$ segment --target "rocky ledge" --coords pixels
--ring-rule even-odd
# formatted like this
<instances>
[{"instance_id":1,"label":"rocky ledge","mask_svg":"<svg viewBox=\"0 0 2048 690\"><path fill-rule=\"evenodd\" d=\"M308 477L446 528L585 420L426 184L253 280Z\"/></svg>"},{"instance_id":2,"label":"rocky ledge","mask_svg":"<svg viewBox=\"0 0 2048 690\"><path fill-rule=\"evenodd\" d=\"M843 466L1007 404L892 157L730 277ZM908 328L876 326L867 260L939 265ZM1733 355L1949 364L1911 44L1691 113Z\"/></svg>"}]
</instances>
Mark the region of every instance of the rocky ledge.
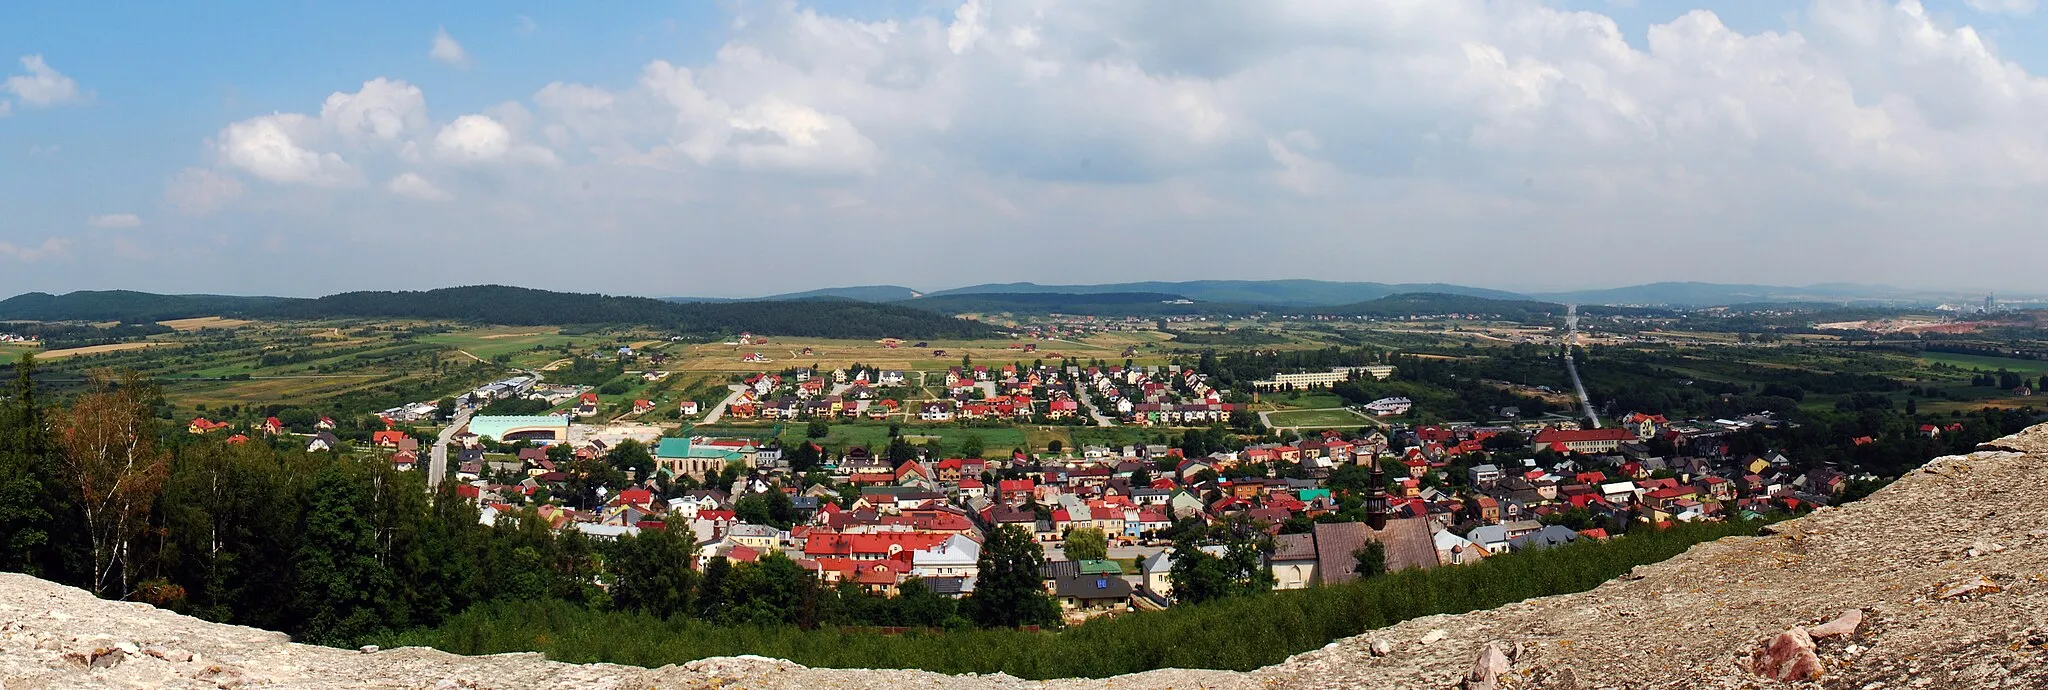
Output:
<instances>
[{"instance_id":1,"label":"rocky ledge","mask_svg":"<svg viewBox=\"0 0 2048 690\"><path fill-rule=\"evenodd\" d=\"M80 590L19 575L0 575L0 688L164 687L443 688L1178 688L1859 688L2048 688L2048 424L1989 444L1973 454L1940 458L1867 499L1776 526L1768 537L1720 539L1580 594L1531 600L1483 612L1418 619L1338 642L1252 673L1164 670L1100 680L1025 681L1005 676L952 676L915 671L811 669L780 660L746 657L710 659L661 669L555 663L534 654L465 657L417 648L354 651L294 644L275 632L208 623L142 605L98 600Z\"/></svg>"}]
</instances>

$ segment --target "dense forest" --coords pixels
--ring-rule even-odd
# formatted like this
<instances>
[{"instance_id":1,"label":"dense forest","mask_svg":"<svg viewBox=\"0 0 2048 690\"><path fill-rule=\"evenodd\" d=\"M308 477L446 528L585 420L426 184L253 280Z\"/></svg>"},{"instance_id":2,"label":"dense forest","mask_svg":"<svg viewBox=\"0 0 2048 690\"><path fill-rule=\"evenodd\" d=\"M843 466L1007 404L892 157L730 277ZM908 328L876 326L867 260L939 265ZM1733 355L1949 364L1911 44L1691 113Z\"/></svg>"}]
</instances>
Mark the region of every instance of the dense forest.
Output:
<instances>
[{"instance_id":1,"label":"dense forest","mask_svg":"<svg viewBox=\"0 0 2048 690\"><path fill-rule=\"evenodd\" d=\"M679 303L649 298L556 292L506 286L486 285L419 291L350 292L313 299L161 295L126 291L76 292L60 296L29 292L0 302L0 319L52 321L76 320L142 322L176 318L219 315L255 318L421 318L509 325L622 324L651 326L696 335L717 335L744 332L810 337L880 338L980 338L999 334L993 327L916 309L848 300L755 301L720 303Z\"/></svg>"}]
</instances>

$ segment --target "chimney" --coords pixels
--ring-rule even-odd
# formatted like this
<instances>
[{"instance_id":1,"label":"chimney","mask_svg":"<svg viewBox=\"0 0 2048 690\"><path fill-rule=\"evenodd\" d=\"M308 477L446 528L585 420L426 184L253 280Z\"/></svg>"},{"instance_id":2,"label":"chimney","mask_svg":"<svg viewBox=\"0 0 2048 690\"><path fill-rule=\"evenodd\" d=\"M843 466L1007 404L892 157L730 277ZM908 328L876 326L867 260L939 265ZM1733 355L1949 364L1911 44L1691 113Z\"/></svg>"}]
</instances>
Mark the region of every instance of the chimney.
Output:
<instances>
[{"instance_id":1,"label":"chimney","mask_svg":"<svg viewBox=\"0 0 2048 690\"><path fill-rule=\"evenodd\" d=\"M1388 504L1384 472L1380 462L1375 460L1372 465L1370 485L1364 506L1367 514L1366 522L1373 531L1385 530L1387 520L1387 508Z\"/></svg>"}]
</instances>

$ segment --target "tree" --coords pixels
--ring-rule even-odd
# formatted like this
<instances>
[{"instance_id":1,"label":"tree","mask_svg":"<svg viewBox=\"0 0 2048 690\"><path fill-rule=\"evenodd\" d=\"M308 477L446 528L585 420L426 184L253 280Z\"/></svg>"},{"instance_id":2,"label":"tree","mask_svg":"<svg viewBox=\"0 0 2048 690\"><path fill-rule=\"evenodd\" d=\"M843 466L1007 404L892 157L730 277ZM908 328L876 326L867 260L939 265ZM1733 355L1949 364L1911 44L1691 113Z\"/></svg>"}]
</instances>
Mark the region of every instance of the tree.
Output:
<instances>
[{"instance_id":1,"label":"tree","mask_svg":"<svg viewBox=\"0 0 2048 690\"><path fill-rule=\"evenodd\" d=\"M634 480L644 480L654 475L655 467L654 459L644 443L636 439L629 439L620 440L618 445L613 447L607 455L607 460L612 467L623 472L630 472Z\"/></svg>"},{"instance_id":2,"label":"tree","mask_svg":"<svg viewBox=\"0 0 2048 690\"><path fill-rule=\"evenodd\" d=\"M339 462L320 471L309 490L302 534L292 558L296 594L292 606L298 617L300 631L306 640L324 644L345 644L391 626L400 617L386 607L398 582L382 558L373 516L375 509L367 477Z\"/></svg>"},{"instance_id":3,"label":"tree","mask_svg":"<svg viewBox=\"0 0 2048 690\"><path fill-rule=\"evenodd\" d=\"M91 560L90 590L104 597L122 598L131 592L131 574L137 565L129 557L131 542L147 528L147 519L167 474L165 455L156 447L157 431L152 409L155 390L139 377L129 373L117 381L104 371L90 375L90 391L76 400L58 424L58 441L64 460L64 476L83 515Z\"/></svg>"},{"instance_id":4,"label":"tree","mask_svg":"<svg viewBox=\"0 0 2048 690\"><path fill-rule=\"evenodd\" d=\"M1062 440L1054 439L1048 442L1047 451L1054 454L1061 453L1065 447Z\"/></svg>"},{"instance_id":5,"label":"tree","mask_svg":"<svg viewBox=\"0 0 2048 690\"><path fill-rule=\"evenodd\" d=\"M960 451L961 457L974 458L978 458L982 456L985 451L984 442L979 434L969 433L963 441Z\"/></svg>"},{"instance_id":6,"label":"tree","mask_svg":"<svg viewBox=\"0 0 2048 690\"><path fill-rule=\"evenodd\" d=\"M1912 398L1908 398L1905 403L1904 411L1907 416L1917 416L1918 410L1917 401Z\"/></svg>"},{"instance_id":7,"label":"tree","mask_svg":"<svg viewBox=\"0 0 2048 690\"><path fill-rule=\"evenodd\" d=\"M1387 570L1387 564L1384 544L1376 540L1367 540L1365 544L1352 553L1355 560L1355 572L1359 578L1375 577L1384 574Z\"/></svg>"},{"instance_id":8,"label":"tree","mask_svg":"<svg viewBox=\"0 0 2048 690\"><path fill-rule=\"evenodd\" d=\"M826 438L830 433L830 425L827 421L821 420L813 420L808 423L806 431L806 437L814 439Z\"/></svg>"},{"instance_id":9,"label":"tree","mask_svg":"<svg viewBox=\"0 0 2048 690\"><path fill-rule=\"evenodd\" d=\"M779 490L771 490L765 493L754 493L743 496L734 503L735 517L743 523L770 526L780 529L788 529L793 525L795 517L793 504L789 497Z\"/></svg>"},{"instance_id":10,"label":"tree","mask_svg":"<svg viewBox=\"0 0 2048 690\"><path fill-rule=\"evenodd\" d=\"M663 618L690 612L692 597L697 585L697 573L690 568L694 561L693 544L666 529L645 529L636 536L623 537L607 547L605 563L612 605L618 610L637 611Z\"/></svg>"},{"instance_id":11,"label":"tree","mask_svg":"<svg viewBox=\"0 0 2048 690\"><path fill-rule=\"evenodd\" d=\"M964 607L973 621L981 627L1010 627L1050 624L1058 620L1058 606L1042 586L1043 552L1028 531L1016 526L1001 526L992 530L982 548L978 564L979 573L975 592L968 597Z\"/></svg>"},{"instance_id":12,"label":"tree","mask_svg":"<svg viewBox=\"0 0 2048 690\"><path fill-rule=\"evenodd\" d=\"M12 398L0 414L0 466L0 570L41 574L38 555L49 545L51 516L49 488L42 482L44 455L41 411L38 407L32 375L35 363L33 353L22 353L16 365L17 376Z\"/></svg>"},{"instance_id":13,"label":"tree","mask_svg":"<svg viewBox=\"0 0 2048 690\"><path fill-rule=\"evenodd\" d=\"M1107 537L1103 530L1096 528L1076 528L1067 533L1063 549L1065 554L1069 560L1079 561L1090 560L1103 560L1107 558Z\"/></svg>"}]
</instances>

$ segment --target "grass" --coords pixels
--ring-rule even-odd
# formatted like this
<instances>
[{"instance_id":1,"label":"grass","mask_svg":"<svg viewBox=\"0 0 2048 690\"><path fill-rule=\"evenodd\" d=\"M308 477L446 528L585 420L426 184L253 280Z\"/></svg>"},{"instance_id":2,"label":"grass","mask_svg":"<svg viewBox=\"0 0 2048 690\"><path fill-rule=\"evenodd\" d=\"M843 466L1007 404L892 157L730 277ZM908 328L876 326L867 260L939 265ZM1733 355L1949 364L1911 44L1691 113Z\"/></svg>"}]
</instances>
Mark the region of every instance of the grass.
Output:
<instances>
[{"instance_id":1,"label":"grass","mask_svg":"<svg viewBox=\"0 0 2048 690\"><path fill-rule=\"evenodd\" d=\"M477 606L434 628L365 641L385 646L424 645L462 654L538 651L555 660L578 663L607 662L652 667L715 656L754 654L788 659L812 667L863 668L916 668L945 673L1004 673L1030 680L1071 677L1098 678L1162 668L1256 669L1344 638L1413 618L1486 609L1529 598L1586 591L1639 565L1670 559L1695 544L1728 536L1754 535L1759 523L1686 524L1664 531L1639 531L1608 542L1584 542L1543 551L1506 554L1469 565L1406 571L1344 584L1250 596L1154 612L1131 613L1058 632L963 630L885 636L873 632L819 628L722 626L680 617L664 621L647 615L592 611L558 601L507 601Z\"/></svg>"},{"instance_id":2,"label":"grass","mask_svg":"<svg viewBox=\"0 0 2048 690\"><path fill-rule=\"evenodd\" d=\"M1966 370L1977 369L1987 372L1994 372L2002 368L2008 371L2025 376L2037 377L2048 372L2048 361L1997 357L1951 353L1928 352L1921 355L1921 359L1930 364L1946 364Z\"/></svg>"},{"instance_id":3,"label":"grass","mask_svg":"<svg viewBox=\"0 0 2048 690\"><path fill-rule=\"evenodd\" d=\"M1373 424L1364 418L1345 410L1306 410L1273 412L1268 415L1274 427L1338 428L1354 428Z\"/></svg>"},{"instance_id":4,"label":"grass","mask_svg":"<svg viewBox=\"0 0 2048 690\"><path fill-rule=\"evenodd\" d=\"M1342 397L1334 394L1321 392L1302 392L1293 395L1285 394L1266 394L1261 396L1261 402L1271 404L1282 409L1320 409L1344 407L1347 403Z\"/></svg>"}]
</instances>

